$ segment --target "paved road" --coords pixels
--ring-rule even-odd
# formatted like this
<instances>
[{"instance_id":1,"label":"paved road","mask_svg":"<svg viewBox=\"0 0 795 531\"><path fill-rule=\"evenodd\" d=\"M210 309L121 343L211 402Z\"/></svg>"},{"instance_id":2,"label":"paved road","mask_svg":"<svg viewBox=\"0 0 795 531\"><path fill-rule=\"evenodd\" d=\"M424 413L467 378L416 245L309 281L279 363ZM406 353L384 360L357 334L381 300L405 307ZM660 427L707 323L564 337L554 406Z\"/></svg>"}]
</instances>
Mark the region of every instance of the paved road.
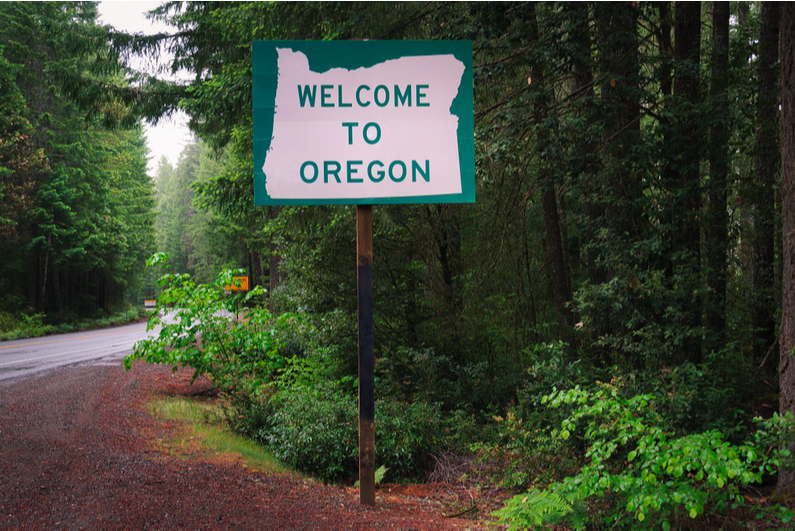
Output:
<instances>
[{"instance_id":1,"label":"paved road","mask_svg":"<svg viewBox=\"0 0 795 531\"><path fill-rule=\"evenodd\" d=\"M15 378L58 367L72 365L91 360L119 360L126 354L130 352L135 342L147 337L146 323L136 323L120 327L4 342L0 342L0 381Z\"/></svg>"}]
</instances>

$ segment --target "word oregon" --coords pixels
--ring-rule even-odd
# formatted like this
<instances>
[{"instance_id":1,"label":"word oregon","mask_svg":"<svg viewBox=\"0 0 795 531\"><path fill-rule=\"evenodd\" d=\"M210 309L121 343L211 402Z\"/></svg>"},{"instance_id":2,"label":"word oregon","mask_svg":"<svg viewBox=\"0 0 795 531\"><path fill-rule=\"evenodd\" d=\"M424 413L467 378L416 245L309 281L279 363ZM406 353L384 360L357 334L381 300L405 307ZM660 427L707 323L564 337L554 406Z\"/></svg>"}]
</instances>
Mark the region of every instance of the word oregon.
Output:
<instances>
[{"instance_id":1,"label":"word oregon","mask_svg":"<svg viewBox=\"0 0 795 531\"><path fill-rule=\"evenodd\" d=\"M426 92L430 86L426 84L419 84L412 87L411 83L402 90L398 85L394 85L392 90L385 85L378 85L373 89L367 85L359 85L353 95L344 93L342 85L336 85L337 91L334 85L320 85L320 107L352 107L354 100L359 107L368 107L374 102L377 107L385 107L394 101L394 106L421 107L430 107L430 102L424 101L428 96ZM297 85L299 102L301 108L305 107L307 103L314 109L318 97L318 85Z\"/></svg>"},{"instance_id":2,"label":"word oregon","mask_svg":"<svg viewBox=\"0 0 795 531\"><path fill-rule=\"evenodd\" d=\"M324 161L321 168L318 164L312 161L306 161L301 165L299 173L303 182L309 184L316 182L322 174L323 183L343 183L364 183L365 177L374 183L380 183L388 177L391 181L398 183L407 179L410 173L411 182L416 182L418 177L430 183L430 161L425 159L423 167L415 160L411 161L409 165L399 160L392 161L388 165L378 160L373 160L365 166L363 161L347 161L343 164L337 161Z\"/></svg>"}]
</instances>

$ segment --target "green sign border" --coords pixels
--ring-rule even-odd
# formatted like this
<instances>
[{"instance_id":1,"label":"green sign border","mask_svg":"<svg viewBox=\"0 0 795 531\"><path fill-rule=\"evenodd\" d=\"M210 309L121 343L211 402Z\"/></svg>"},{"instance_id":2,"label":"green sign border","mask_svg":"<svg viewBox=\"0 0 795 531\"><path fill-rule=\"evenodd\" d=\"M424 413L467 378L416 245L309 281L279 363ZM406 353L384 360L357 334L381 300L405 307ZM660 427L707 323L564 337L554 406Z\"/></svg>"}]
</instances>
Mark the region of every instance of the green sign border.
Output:
<instances>
[{"instance_id":1,"label":"green sign border","mask_svg":"<svg viewBox=\"0 0 795 531\"><path fill-rule=\"evenodd\" d=\"M332 205L337 204L358 205L447 203L475 203L475 181L472 47L471 41L252 41L252 79L254 179L255 205L261 206L276 205ZM311 71L322 73L333 68L353 69L372 66L393 59L410 56L441 55L451 54L465 65L459 91L451 106L451 114L458 116L458 129L457 133L462 190L460 194L421 196L333 199L274 199L268 196L265 185L266 177L262 170L272 138L278 70L277 47L303 52L307 56Z\"/></svg>"}]
</instances>

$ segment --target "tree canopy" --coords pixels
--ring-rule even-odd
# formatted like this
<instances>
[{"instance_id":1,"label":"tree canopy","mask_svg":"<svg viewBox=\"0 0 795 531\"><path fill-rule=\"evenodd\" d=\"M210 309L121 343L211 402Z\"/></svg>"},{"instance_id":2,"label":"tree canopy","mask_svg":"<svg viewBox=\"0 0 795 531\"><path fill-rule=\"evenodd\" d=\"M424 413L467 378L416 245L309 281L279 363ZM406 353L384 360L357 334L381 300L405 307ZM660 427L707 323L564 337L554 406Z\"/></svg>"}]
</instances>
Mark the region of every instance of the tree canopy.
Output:
<instances>
[{"instance_id":1,"label":"tree canopy","mask_svg":"<svg viewBox=\"0 0 795 531\"><path fill-rule=\"evenodd\" d=\"M126 291L135 287L143 261L154 251L153 185L146 173L147 150L140 125L129 129L108 129L108 124L132 113L121 102L110 99L85 109L73 95L81 85L125 83L120 63L113 61L106 28L98 26L95 2L53 2L41 4L18 2L0 6L0 82L2 103L0 107L2 166L0 173L0 246L4 258L0 266L0 289L4 294L0 310L15 311L28 307L62 317L85 316L122 304Z\"/></svg>"}]
</instances>

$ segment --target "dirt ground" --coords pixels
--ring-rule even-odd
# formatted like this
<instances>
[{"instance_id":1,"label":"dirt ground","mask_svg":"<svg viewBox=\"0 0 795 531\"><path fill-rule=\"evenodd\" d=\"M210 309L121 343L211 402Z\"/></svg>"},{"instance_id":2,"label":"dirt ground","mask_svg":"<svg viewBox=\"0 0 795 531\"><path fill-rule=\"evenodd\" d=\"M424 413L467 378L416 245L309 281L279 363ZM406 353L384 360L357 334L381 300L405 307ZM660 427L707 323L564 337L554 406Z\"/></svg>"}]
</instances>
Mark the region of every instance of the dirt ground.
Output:
<instances>
[{"instance_id":1,"label":"dirt ground","mask_svg":"<svg viewBox=\"0 0 795 531\"><path fill-rule=\"evenodd\" d=\"M375 509L359 505L357 489L320 483L283 474L252 472L233 460L206 456L180 457L158 451L153 440L181 427L150 416L144 403L153 396L192 393L186 373L173 377L169 368L137 364L127 373L119 363L74 366L31 377L0 383L0 529L38 530L43 529L192 529L382 529L409 530L484 529L488 526L478 518L490 504L469 491L446 484L405 486L389 485L379 488Z\"/></svg>"}]
</instances>

